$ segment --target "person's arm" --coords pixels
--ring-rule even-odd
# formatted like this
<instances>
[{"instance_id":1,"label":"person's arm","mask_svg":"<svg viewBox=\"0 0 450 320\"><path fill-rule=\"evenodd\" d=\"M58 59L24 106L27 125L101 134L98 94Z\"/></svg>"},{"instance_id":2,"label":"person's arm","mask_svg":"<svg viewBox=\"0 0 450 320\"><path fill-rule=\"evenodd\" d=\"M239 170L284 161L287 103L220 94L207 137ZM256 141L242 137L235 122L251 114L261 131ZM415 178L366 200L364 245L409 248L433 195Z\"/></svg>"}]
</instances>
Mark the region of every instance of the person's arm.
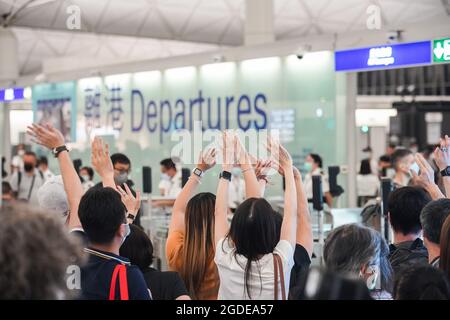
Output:
<instances>
[{"instance_id":1,"label":"person's arm","mask_svg":"<svg viewBox=\"0 0 450 320\"><path fill-rule=\"evenodd\" d=\"M95 137L92 143L91 158L91 163L94 169L101 178L103 187L108 187L114 189L121 195L121 199L127 210L127 222L132 224L138 213L140 208L140 191L136 190L136 196L134 196L129 186L125 183L123 188L119 186L116 186L114 179L114 168L110 157L108 144L105 144L101 138ZM133 218L128 218L128 214L132 214Z\"/></svg>"},{"instance_id":2,"label":"person's arm","mask_svg":"<svg viewBox=\"0 0 450 320\"><path fill-rule=\"evenodd\" d=\"M303 186L302 178L300 173L298 169L294 167L294 176L296 188L297 198L297 221L296 240L297 244L303 246L311 258L313 250L313 236L311 220L307 198Z\"/></svg>"},{"instance_id":3,"label":"person's arm","mask_svg":"<svg viewBox=\"0 0 450 320\"><path fill-rule=\"evenodd\" d=\"M241 142L238 136L234 137L236 152L238 157L239 165L241 169L244 178L245 184L245 199L252 198L261 198L261 187L257 179L252 163L252 159Z\"/></svg>"},{"instance_id":4,"label":"person's arm","mask_svg":"<svg viewBox=\"0 0 450 320\"><path fill-rule=\"evenodd\" d=\"M258 183L260 187L260 196L263 197L265 193L265 191L268 181L268 176L267 178L268 172L272 166L272 162L269 160L264 160L266 161L261 160L257 160L255 168L255 174L257 178Z\"/></svg>"},{"instance_id":5,"label":"person's arm","mask_svg":"<svg viewBox=\"0 0 450 320\"><path fill-rule=\"evenodd\" d=\"M269 140L269 144L268 147L270 151L276 153L272 156L279 161L275 161L279 170L280 174L284 174L285 182L284 207L283 221L282 223L280 239L288 241L294 249L296 241L297 219L297 195L293 170L292 158L285 148L273 140Z\"/></svg>"},{"instance_id":6,"label":"person's arm","mask_svg":"<svg viewBox=\"0 0 450 320\"><path fill-rule=\"evenodd\" d=\"M435 200L446 197L442 193L438 186L434 183L434 170L426 160L419 152L415 156L416 161L419 167L419 176L415 171L411 170L413 184L421 187L425 189L430 195L433 200Z\"/></svg>"},{"instance_id":7,"label":"person's arm","mask_svg":"<svg viewBox=\"0 0 450 320\"><path fill-rule=\"evenodd\" d=\"M58 157L58 162L63 181L64 187L68 200L70 211L68 221L68 228L72 229L81 227L81 223L78 214L78 209L81 198L83 194L83 189L80 178L74 167L70 157L67 151L62 151ZM38 124L34 124L28 127L28 132L32 137L32 141L51 150L64 145L65 143L64 138L60 131L59 131L49 124L44 126Z\"/></svg>"},{"instance_id":8,"label":"person's arm","mask_svg":"<svg viewBox=\"0 0 450 320\"><path fill-rule=\"evenodd\" d=\"M434 152L435 162L440 172L450 166L450 138L446 134L443 140L442 138L440 142L440 147L437 147ZM442 180L445 191L446 197L450 199L450 176L442 176Z\"/></svg>"},{"instance_id":9,"label":"person's arm","mask_svg":"<svg viewBox=\"0 0 450 320\"><path fill-rule=\"evenodd\" d=\"M215 228L214 232L215 238L215 243L217 244L219 240L225 237L228 231L228 223L227 219L228 207L228 200L229 180L220 177L218 184L216 196L215 211ZM234 137L225 131L223 134L222 159L222 170L230 172L233 166L234 158Z\"/></svg>"},{"instance_id":10,"label":"person's arm","mask_svg":"<svg viewBox=\"0 0 450 320\"><path fill-rule=\"evenodd\" d=\"M178 230L185 231L185 214L187 205L189 201L192 197L200 183L200 178L192 172L190 177L181 191L174 202L173 205L171 220L169 227L169 233ZM200 169L204 173L215 165L215 149L211 149L206 152L201 154L200 153L199 161L196 168ZM159 200L160 202L165 200Z\"/></svg>"},{"instance_id":11,"label":"person's arm","mask_svg":"<svg viewBox=\"0 0 450 320\"><path fill-rule=\"evenodd\" d=\"M125 190L121 187L117 185L117 191L120 193L122 202L125 206L127 210L127 220L128 223L131 224L134 222L136 217L139 212L140 207L141 203L140 198L140 192L138 189L136 192L136 197L135 197L130 189L126 183L124 184ZM130 215L133 217L129 217L128 215Z\"/></svg>"},{"instance_id":12,"label":"person's arm","mask_svg":"<svg viewBox=\"0 0 450 320\"><path fill-rule=\"evenodd\" d=\"M109 145L104 143L102 139L98 137L95 137L92 143L91 158L91 162L94 169L100 177L102 181L103 187L110 187L116 190L116 185L114 179L114 170L112 162L110 157L109 150Z\"/></svg>"},{"instance_id":13,"label":"person's arm","mask_svg":"<svg viewBox=\"0 0 450 320\"><path fill-rule=\"evenodd\" d=\"M325 201L330 209L331 209L333 204L333 200L332 196L330 192L325 192L324 197L325 197Z\"/></svg>"}]
</instances>

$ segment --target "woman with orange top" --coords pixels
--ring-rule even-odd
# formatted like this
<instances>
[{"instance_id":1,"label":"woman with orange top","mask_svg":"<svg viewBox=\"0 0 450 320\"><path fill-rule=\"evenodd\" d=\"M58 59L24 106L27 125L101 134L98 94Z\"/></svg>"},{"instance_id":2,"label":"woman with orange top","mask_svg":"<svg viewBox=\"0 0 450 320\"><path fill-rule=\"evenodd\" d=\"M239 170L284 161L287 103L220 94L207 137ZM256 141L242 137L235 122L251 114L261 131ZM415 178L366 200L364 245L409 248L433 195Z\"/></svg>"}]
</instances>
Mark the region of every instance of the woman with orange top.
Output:
<instances>
[{"instance_id":1,"label":"woman with orange top","mask_svg":"<svg viewBox=\"0 0 450 320\"><path fill-rule=\"evenodd\" d=\"M208 192L200 193L192 197L205 172L215 165L215 150L211 149L200 156L199 162L174 203L166 247L166 253L169 269L179 272L192 299L203 300L217 300L219 285L219 278L216 266L214 262L214 211L216 198L214 194Z\"/></svg>"}]
</instances>

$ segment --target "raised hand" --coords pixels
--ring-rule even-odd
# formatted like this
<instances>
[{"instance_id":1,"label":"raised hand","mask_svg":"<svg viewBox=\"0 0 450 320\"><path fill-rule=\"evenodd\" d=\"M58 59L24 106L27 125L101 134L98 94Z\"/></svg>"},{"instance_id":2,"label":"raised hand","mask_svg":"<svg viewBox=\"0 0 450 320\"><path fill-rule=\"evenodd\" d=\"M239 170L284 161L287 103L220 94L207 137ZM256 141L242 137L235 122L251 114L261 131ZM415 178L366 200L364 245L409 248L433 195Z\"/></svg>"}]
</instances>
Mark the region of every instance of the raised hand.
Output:
<instances>
[{"instance_id":1,"label":"raised hand","mask_svg":"<svg viewBox=\"0 0 450 320\"><path fill-rule=\"evenodd\" d=\"M64 145L65 143L64 137L60 131L56 129L50 124L40 125L42 124L33 124L27 127L27 133L31 136L31 140L35 143L43 146L49 149L53 149Z\"/></svg>"},{"instance_id":2,"label":"raised hand","mask_svg":"<svg viewBox=\"0 0 450 320\"><path fill-rule=\"evenodd\" d=\"M256 176L259 179L264 179L266 180L270 170L272 169L272 165L273 165L271 160L264 160L258 159L256 162L255 169L254 167Z\"/></svg>"},{"instance_id":3,"label":"raised hand","mask_svg":"<svg viewBox=\"0 0 450 320\"><path fill-rule=\"evenodd\" d=\"M91 158L91 162L93 167L102 179L109 177L110 178L114 176L114 169L110 157L108 144L104 144L103 140L99 137L95 137L92 143Z\"/></svg>"},{"instance_id":4,"label":"raised hand","mask_svg":"<svg viewBox=\"0 0 450 320\"><path fill-rule=\"evenodd\" d=\"M422 155L423 154L417 153L415 156L416 161L420 169L419 174L419 175L411 169L411 173L413 177L413 183L417 185L419 185L423 187L426 187L431 184L434 184L434 170Z\"/></svg>"},{"instance_id":5,"label":"raised hand","mask_svg":"<svg viewBox=\"0 0 450 320\"><path fill-rule=\"evenodd\" d=\"M292 159L288 151L277 141L276 141L271 137L269 137L267 147L268 151L271 153L271 157L274 169L278 170L278 171L283 177L287 169L288 170L292 170L293 165L292 163Z\"/></svg>"},{"instance_id":6,"label":"raised hand","mask_svg":"<svg viewBox=\"0 0 450 320\"><path fill-rule=\"evenodd\" d=\"M434 152L435 160L436 164L440 171L441 171L450 166L450 139L447 134L445 137L440 139L440 146L436 148Z\"/></svg>"},{"instance_id":7,"label":"raised hand","mask_svg":"<svg viewBox=\"0 0 450 320\"><path fill-rule=\"evenodd\" d=\"M235 139L235 135L230 131L224 131L222 134L222 160L222 164L223 170L230 171L235 162L235 146L236 142Z\"/></svg>"},{"instance_id":8,"label":"raised hand","mask_svg":"<svg viewBox=\"0 0 450 320\"><path fill-rule=\"evenodd\" d=\"M133 195L130 189L127 184L124 184L125 189L119 186L117 186L117 190L121 196L122 203L124 204L126 208L128 213L135 215L137 214L140 208L141 203L140 198L140 190L136 191L136 197L134 196Z\"/></svg>"},{"instance_id":9,"label":"raised hand","mask_svg":"<svg viewBox=\"0 0 450 320\"><path fill-rule=\"evenodd\" d=\"M211 148L200 154L199 159L197 166L197 168L198 168L204 172L208 170L213 167L216 163L216 150L215 148Z\"/></svg>"}]
</instances>

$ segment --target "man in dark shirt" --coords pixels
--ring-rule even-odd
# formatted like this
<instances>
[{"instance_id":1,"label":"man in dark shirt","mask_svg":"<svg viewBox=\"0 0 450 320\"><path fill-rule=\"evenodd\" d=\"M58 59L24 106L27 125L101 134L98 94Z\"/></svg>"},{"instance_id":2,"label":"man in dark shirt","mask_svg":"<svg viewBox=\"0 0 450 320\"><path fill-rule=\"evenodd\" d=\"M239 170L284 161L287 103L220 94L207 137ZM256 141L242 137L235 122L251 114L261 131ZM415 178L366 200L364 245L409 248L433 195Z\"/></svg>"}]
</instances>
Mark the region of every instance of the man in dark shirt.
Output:
<instances>
[{"instance_id":1,"label":"man in dark shirt","mask_svg":"<svg viewBox=\"0 0 450 320\"><path fill-rule=\"evenodd\" d=\"M411 187L407 186L396 190L392 192L388 200L388 208L389 220L394 232L394 242L390 246L389 260L394 271L394 276L399 276L404 269L420 264L428 264L428 252L421 239L420 239L422 228L420 221L420 214L423 208L432 200L430 196L424 189L417 187Z\"/></svg>"},{"instance_id":2,"label":"man in dark shirt","mask_svg":"<svg viewBox=\"0 0 450 320\"><path fill-rule=\"evenodd\" d=\"M86 299L123 299L126 291L129 299L150 300L150 293L140 270L136 267L131 265L129 260L119 255L119 249L131 230L126 219L126 209L122 203L119 193L111 188L91 188L81 199L79 207L79 216L84 232L89 240L90 246L84 250L88 257L88 263L81 268L81 298ZM124 266L126 273L126 281L123 281L123 274L119 274L114 282L117 267Z\"/></svg>"},{"instance_id":3,"label":"man in dark shirt","mask_svg":"<svg viewBox=\"0 0 450 320\"><path fill-rule=\"evenodd\" d=\"M429 263L434 267L439 268L440 262L440 239L442 227L446 219L450 214L450 199L442 198L431 202L424 207L421 213L420 218L423 229L423 234L425 246L427 247L429 254Z\"/></svg>"}]
</instances>

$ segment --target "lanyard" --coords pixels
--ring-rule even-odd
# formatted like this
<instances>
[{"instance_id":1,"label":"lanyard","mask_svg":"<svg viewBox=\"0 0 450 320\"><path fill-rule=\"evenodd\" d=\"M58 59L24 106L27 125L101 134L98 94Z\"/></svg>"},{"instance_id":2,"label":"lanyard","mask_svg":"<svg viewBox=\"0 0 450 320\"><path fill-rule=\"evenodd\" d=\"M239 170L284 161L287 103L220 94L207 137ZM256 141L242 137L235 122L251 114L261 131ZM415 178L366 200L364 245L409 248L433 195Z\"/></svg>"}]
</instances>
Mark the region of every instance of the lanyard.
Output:
<instances>
[{"instance_id":1,"label":"lanyard","mask_svg":"<svg viewBox=\"0 0 450 320\"><path fill-rule=\"evenodd\" d=\"M36 174L34 174L33 177L30 187L27 199L27 201L29 201L31 197L32 192L34 187L36 176Z\"/></svg>"}]
</instances>

